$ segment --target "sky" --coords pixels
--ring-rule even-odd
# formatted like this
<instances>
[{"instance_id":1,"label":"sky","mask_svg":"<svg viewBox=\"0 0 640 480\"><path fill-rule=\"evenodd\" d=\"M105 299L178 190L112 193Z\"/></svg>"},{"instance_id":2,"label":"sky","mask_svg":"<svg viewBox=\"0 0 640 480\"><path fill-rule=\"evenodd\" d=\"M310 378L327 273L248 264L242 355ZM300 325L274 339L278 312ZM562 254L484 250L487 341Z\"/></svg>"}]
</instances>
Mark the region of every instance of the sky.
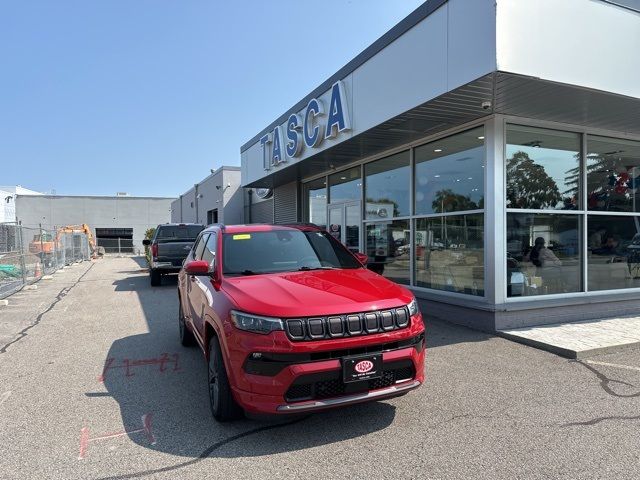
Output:
<instances>
[{"instance_id":1,"label":"sky","mask_svg":"<svg viewBox=\"0 0 640 480\"><path fill-rule=\"evenodd\" d=\"M114 195L117 191L142 196L177 196L208 175L210 170L225 165L240 165L240 147L420 5L424 0L326 0L322 2L293 0L160 0L44 1L0 0L0 185L15 185L60 195Z\"/></svg>"}]
</instances>

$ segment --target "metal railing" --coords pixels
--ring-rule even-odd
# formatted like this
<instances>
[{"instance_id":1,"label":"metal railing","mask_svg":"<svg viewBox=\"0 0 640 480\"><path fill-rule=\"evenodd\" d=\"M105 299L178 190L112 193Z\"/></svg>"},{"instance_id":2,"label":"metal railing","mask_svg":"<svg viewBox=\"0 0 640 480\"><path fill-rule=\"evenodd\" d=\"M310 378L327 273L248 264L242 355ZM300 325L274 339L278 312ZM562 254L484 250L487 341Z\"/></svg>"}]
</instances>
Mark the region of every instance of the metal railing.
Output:
<instances>
[{"instance_id":1,"label":"metal railing","mask_svg":"<svg viewBox=\"0 0 640 480\"><path fill-rule=\"evenodd\" d=\"M44 229L39 226L35 227L26 226L14 223L0 223L0 300L28 285L35 283L44 275L50 274L62 267L77 262L89 260L91 256L89 241L86 234L81 232L65 233L59 233L55 230Z\"/></svg>"}]
</instances>

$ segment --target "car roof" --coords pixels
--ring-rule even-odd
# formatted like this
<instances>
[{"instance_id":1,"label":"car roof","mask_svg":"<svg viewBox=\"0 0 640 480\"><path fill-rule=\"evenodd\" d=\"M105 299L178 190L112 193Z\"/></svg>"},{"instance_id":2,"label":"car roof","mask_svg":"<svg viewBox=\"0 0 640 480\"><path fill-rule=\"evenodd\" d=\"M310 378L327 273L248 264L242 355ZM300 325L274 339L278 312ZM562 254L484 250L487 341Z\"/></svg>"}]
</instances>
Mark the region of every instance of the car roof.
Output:
<instances>
[{"instance_id":1,"label":"car roof","mask_svg":"<svg viewBox=\"0 0 640 480\"><path fill-rule=\"evenodd\" d=\"M206 228L205 231L213 231L220 228L225 233L233 233L231 234L239 233L262 232L289 230L312 231L321 231L322 229L315 224L294 223L292 224L282 224L278 225L274 224L265 224L231 225L226 226L220 224L212 225Z\"/></svg>"},{"instance_id":2,"label":"car roof","mask_svg":"<svg viewBox=\"0 0 640 480\"><path fill-rule=\"evenodd\" d=\"M159 223L158 228L162 227L181 226L200 226L205 227L205 225L198 223L179 222L181 223L170 223L160 224Z\"/></svg>"}]
</instances>

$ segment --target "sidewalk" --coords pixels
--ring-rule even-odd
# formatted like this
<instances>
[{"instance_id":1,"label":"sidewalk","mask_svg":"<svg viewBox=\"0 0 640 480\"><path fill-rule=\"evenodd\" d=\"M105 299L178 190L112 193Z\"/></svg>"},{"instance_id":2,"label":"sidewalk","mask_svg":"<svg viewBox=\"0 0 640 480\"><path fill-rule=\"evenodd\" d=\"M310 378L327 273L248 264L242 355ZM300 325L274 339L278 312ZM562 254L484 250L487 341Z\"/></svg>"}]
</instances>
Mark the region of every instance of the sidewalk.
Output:
<instances>
[{"instance_id":1,"label":"sidewalk","mask_svg":"<svg viewBox=\"0 0 640 480\"><path fill-rule=\"evenodd\" d=\"M621 317L615 318L546 325L497 331L499 335L511 340L545 350L568 358L579 359L601 354L615 352L629 348L640 347L640 317Z\"/></svg>"}]
</instances>

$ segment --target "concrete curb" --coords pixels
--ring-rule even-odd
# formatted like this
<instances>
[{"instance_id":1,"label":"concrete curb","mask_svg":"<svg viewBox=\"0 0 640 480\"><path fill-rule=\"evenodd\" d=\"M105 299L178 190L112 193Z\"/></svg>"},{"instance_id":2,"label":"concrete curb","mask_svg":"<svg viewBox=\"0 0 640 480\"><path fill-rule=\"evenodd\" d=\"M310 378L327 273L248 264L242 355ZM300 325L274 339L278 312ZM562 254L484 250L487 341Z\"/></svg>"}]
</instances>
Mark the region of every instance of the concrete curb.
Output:
<instances>
[{"instance_id":1,"label":"concrete curb","mask_svg":"<svg viewBox=\"0 0 640 480\"><path fill-rule=\"evenodd\" d=\"M640 341L636 341L628 343L581 350L575 350L562 347L548 343L539 341L500 331L496 331L497 335L509 340L546 351L570 359L578 360L604 354L615 353L631 349L635 349L640 347Z\"/></svg>"}]
</instances>

